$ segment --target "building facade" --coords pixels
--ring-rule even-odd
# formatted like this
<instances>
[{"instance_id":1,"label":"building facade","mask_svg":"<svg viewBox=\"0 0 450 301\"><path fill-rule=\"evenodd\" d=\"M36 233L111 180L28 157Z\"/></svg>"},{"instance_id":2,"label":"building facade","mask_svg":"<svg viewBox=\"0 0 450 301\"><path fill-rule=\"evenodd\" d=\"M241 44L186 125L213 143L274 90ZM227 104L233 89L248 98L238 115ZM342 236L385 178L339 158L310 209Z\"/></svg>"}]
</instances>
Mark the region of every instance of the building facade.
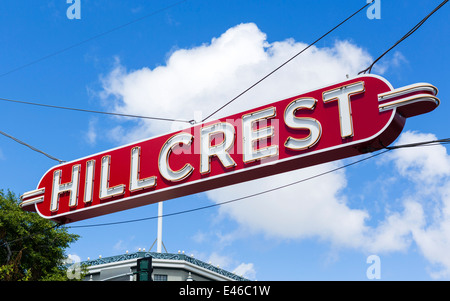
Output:
<instances>
[{"instance_id":1,"label":"building facade","mask_svg":"<svg viewBox=\"0 0 450 301\"><path fill-rule=\"evenodd\" d=\"M83 280L86 281L137 281L138 260L144 258L152 257L152 269L151 279L154 281L248 281L250 280L225 270L182 253L175 254L173 253L147 252L136 252L134 253L128 253L120 255L81 262L81 265L87 267L88 273Z\"/></svg>"}]
</instances>

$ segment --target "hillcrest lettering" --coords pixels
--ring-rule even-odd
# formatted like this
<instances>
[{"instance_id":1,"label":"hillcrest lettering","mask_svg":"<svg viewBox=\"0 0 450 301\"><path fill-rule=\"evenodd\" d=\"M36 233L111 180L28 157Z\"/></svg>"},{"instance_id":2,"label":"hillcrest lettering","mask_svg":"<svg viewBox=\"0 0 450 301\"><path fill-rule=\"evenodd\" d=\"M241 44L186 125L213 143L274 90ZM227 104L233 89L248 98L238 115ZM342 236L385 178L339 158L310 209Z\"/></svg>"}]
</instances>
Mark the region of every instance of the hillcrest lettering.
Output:
<instances>
[{"instance_id":1,"label":"hillcrest lettering","mask_svg":"<svg viewBox=\"0 0 450 301\"><path fill-rule=\"evenodd\" d=\"M407 118L433 111L439 104L436 88L429 84L421 83L395 89L384 78L373 75L363 75L349 80L217 120L194 125L187 129L141 141L53 167L43 175L36 189L21 196L23 209L38 212L42 217L64 223L72 222L234 184L378 150L391 144L401 132Z\"/></svg>"}]
</instances>

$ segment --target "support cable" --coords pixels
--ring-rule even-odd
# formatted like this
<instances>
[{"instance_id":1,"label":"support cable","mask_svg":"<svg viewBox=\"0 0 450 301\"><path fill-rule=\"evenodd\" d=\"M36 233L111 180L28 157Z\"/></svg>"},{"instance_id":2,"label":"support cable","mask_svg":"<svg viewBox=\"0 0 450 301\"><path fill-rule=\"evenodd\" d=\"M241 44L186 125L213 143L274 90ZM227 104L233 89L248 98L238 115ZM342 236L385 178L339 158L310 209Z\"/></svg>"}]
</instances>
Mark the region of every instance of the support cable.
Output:
<instances>
[{"instance_id":1,"label":"support cable","mask_svg":"<svg viewBox=\"0 0 450 301\"><path fill-rule=\"evenodd\" d=\"M379 60L399 44L414 33L417 29L421 27L427 20L432 15L450 0L446 0L441 3L431 12L417 24L401 38L392 46L381 55L375 60L373 62L370 66L363 70L358 73L359 74L366 74L367 71L370 74L373 67Z\"/></svg>"},{"instance_id":2,"label":"support cable","mask_svg":"<svg viewBox=\"0 0 450 301\"><path fill-rule=\"evenodd\" d=\"M125 117L129 117L145 119L150 119L155 120L175 122L179 122L192 124L195 122L192 120L187 120L167 118L156 117L144 116L140 115L124 114L120 113L108 112L92 110L77 108L60 106L38 103L34 102L30 102L5 98L0 98L1 101L5 101L10 102L22 104L38 106L50 108L69 110L83 112L101 114L118 116Z\"/></svg>"},{"instance_id":3,"label":"support cable","mask_svg":"<svg viewBox=\"0 0 450 301\"><path fill-rule=\"evenodd\" d=\"M316 175L293 182L284 185L238 198L218 203L186 210L167 214L137 219L122 221L98 224L71 226L67 228L89 228L103 226L115 225L136 222L156 219L160 217L165 217L179 215L192 212L211 208L243 200L249 198L275 191L281 189L325 175L357 164L389 152L395 149L425 146L432 146L442 144L450 144L450 138L446 138L444 139L434 140L408 144L398 145L390 147L384 147L384 150L380 152L353 162L330 170ZM0 247L7 246L12 243L31 237L40 233L38 232L7 242L6 240ZM47 230L64 225L62 224L56 224Z\"/></svg>"},{"instance_id":4,"label":"support cable","mask_svg":"<svg viewBox=\"0 0 450 301\"><path fill-rule=\"evenodd\" d=\"M0 74L0 77L2 77L40 62L52 57L60 54L69 50L96 39L128 26L167 10L171 8L179 5L188 0L182 0L157 10L153 11L153 12L123 24L93 36L74 44L44 56L40 58L5 72Z\"/></svg>"},{"instance_id":5,"label":"support cable","mask_svg":"<svg viewBox=\"0 0 450 301\"><path fill-rule=\"evenodd\" d=\"M420 146L430 146L442 144L450 144L450 138L446 138L444 139L434 140L430 141L413 143L407 144L390 146L384 147L384 148L388 150L392 150L402 148L408 148Z\"/></svg>"},{"instance_id":6,"label":"support cable","mask_svg":"<svg viewBox=\"0 0 450 301\"><path fill-rule=\"evenodd\" d=\"M361 162L383 154L391 150L384 150L384 151L362 159L319 174L290 183L270 189L259 192L241 197L226 201L218 203L177 212L166 214L161 215L163 216L155 216L138 219L107 223L75 226L68 226L71 228L80 228L102 226L114 225L142 221L155 219L159 217L165 217L183 214L206 209L232 203L271 192L291 186L297 184L328 174Z\"/></svg>"},{"instance_id":7,"label":"support cable","mask_svg":"<svg viewBox=\"0 0 450 301\"><path fill-rule=\"evenodd\" d=\"M230 200L218 203L186 210L182 211L155 216L123 221L114 222L99 224L84 225L74 226L68 226L71 228L84 228L101 226L105 226L129 223L149 220L156 219L159 217L165 217L178 215L197 211L207 209L232 203L271 192L291 186L326 175L362 162L368 160L386 153L395 149L416 147L423 146L430 146L442 144L450 144L450 138L408 144L392 146L393 147L384 147L383 151L336 168L330 170L319 174L296 181L277 187L252 194Z\"/></svg>"},{"instance_id":8,"label":"support cable","mask_svg":"<svg viewBox=\"0 0 450 301\"><path fill-rule=\"evenodd\" d=\"M205 121L233 102L240 97L259 84L280 69L290 62L305 51L314 45L326 36L332 32L361 11L362 10L374 2L374 0L371 1L352 14L330 30L324 34L319 38L309 45L300 51L269 73L256 82L238 95L229 101L212 113L202 120L203 123Z\"/></svg>"},{"instance_id":9,"label":"support cable","mask_svg":"<svg viewBox=\"0 0 450 301\"><path fill-rule=\"evenodd\" d=\"M0 134L5 136L15 141L16 142L21 144L37 152L42 154L51 159L59 162L59 164L66 162L55 157L50 155L49 154L34 147L12 136L2 131L0 131Z\"/></svg>"}]
</instances>

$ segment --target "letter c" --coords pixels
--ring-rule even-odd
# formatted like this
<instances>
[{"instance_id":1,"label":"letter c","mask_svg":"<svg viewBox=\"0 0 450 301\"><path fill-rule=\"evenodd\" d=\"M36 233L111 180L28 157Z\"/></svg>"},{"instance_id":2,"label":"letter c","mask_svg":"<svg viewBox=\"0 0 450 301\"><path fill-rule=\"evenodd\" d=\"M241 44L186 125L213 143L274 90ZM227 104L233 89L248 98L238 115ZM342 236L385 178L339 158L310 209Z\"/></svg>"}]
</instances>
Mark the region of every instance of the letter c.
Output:
<instances>
[{"instance_id":1,"label":"letter c","mask_svg":"<svg viewBox=\"0 0 450 301\"><path fill-rule=\"evenodd\" d=\"M178 146L179 144L190 145L194 137L191 134L182 132L173 136L166 141L161 150L159 156L158 161L159 171L162 176L167 180L174 182L183 180L191 174L194 169L191 164L187 163L179 170L175 171L170 168L169 161L169 157L174 147Z\"/></svg>"}]
</instances>

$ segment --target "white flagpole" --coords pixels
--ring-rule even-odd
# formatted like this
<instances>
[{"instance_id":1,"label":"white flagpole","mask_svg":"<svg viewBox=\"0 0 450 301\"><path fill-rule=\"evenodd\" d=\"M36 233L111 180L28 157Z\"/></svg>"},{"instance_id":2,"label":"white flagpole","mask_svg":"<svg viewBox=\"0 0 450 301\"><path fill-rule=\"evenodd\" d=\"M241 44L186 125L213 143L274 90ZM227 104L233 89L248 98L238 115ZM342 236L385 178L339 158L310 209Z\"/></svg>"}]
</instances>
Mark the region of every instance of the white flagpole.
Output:
<instances>
[{"instance_id":1,"label":"white flagpole","mask_svg":"<svg viewBox=\"0 0 450 301\"><path fill-rule=\"evenodd\" d=\"M162 221L163 207L162 202L159 202L158 205L158 220L157 239L157 253L161 253L162 239Z\"/></svg>"}]
</instances>

